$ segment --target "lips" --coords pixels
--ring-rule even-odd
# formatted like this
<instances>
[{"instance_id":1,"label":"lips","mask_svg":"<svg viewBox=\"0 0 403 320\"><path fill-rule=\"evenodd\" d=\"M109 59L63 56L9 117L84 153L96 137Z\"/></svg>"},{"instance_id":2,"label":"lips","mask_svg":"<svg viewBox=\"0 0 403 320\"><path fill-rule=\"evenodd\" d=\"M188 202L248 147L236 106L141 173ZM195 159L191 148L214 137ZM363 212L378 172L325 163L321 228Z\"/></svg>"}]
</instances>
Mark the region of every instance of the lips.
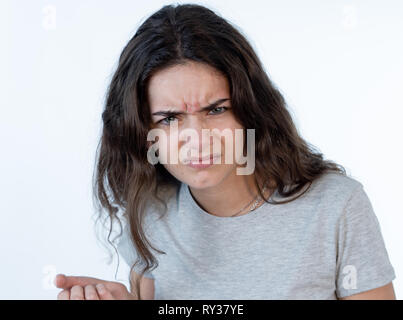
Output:
<instances>
[{"instance_id":1,"label":"lips","mask_svg":"<svg viewBox=\"0 0 403 320\"><path fill-rule=\"evenodd\" d=\"M202 158L193 158L184 163L188 166L194 169L205 169L215 164L213 162L215 158L222 157L219 155L212 155ZM204 160L204 162L208 162L207 163L203 163L203 158Z\"/></svg>"},{"instance_id":2,"label":"lips","mask_svg":"<svg viewBox=\"0 0 403 320\"><path fill-rule=\"evenodd\" d=\"M221 155L217 155L217 154L215 155L211 155L201 158L192 158L186 161L186 163L195 164L209 164L213 162L213 159L217 158ZM206 161L209 160L211 161ZM202 162L204 161L205 163Z\"/></svg>"}]
</instances>

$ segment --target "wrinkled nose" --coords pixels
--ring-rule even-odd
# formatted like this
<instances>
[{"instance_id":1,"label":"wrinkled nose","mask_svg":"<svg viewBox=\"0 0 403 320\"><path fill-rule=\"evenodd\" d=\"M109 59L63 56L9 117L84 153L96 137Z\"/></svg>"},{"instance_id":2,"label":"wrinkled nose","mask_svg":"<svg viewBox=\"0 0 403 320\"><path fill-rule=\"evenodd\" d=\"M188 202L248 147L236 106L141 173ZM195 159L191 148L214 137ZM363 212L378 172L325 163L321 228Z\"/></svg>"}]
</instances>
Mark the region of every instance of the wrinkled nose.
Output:
<instances>
[{"instance_id":1,"label":"wrinkled nose","mask_svg":"<svg viewBox=\"0 0 403 320\"><path fill-rule=\"evenodd\" d=\"M211 153L212 139L210 129L205 122L196 117L192 118L187 122L187 125L182 128L179 136L182 143L181 147L185 148L189 152L188 155L192 158L196 156L200 158L208 155Z\"/></svg>"}]
</instances>

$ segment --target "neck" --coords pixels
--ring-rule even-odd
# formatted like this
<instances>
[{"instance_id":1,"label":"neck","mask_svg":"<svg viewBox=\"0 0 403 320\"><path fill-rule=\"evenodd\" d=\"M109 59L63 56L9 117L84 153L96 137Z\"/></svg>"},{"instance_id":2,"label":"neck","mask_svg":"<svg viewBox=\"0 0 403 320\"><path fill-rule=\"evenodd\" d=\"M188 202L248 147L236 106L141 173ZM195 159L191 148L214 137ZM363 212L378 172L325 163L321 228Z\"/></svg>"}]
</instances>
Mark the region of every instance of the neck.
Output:
<instances>
[{"instance_id":1,"label":"neck","mask_svg":"<svg viewBox=\"0 0 403 320\"><path fill-rule=\"evenodd\" d=\"M189 188L194 199L202 209L211 214L216 216L229 217L240 210L258 195L258 189L255 183L254 175L230 175L219 184L215 186L202 189ZM247 209L253 205L253 201L244 211L239 214L240 215L247 213ZM264 195L267 198L269 190L265 190ZM262 201L258 206L262 205L264 202Z\"/></svg>"}]
</instances>

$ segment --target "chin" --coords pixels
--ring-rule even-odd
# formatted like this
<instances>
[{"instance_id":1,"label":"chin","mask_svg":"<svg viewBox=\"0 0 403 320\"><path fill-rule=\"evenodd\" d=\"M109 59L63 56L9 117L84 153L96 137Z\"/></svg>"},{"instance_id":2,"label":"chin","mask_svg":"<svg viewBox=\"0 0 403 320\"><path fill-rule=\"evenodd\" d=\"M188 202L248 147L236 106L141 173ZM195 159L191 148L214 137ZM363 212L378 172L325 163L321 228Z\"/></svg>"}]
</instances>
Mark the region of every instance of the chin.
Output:
<instances>
[{"instance_id":1,"label":"chin","mask_svg":"<svg viewBox=\"0 0 403 320\"><path fill-rule=\"evenodd\" d=\"M211 179L205 180L207 179L200 179L194 178L196 179L186 179L186 181L182 181L187 184L192 188L197 189L204 189L216 186L218 183L219 182Z\"/></svg>"},{"instance_id":2,"label":"chin","mask_svg":"<svg viewBox=\"0 0 403 320\"><path fill-rule=\"evenodd\" d=\"M214 187L221 183L224 178L229 174L228 167L222 166L214 166L204 169L194 169L187 166L183 166L182 168L167 168L169 172L173 175L179 180L188 185L192 188L197 189L203 189L207 188Z\"/></svg>"}]
</instances>

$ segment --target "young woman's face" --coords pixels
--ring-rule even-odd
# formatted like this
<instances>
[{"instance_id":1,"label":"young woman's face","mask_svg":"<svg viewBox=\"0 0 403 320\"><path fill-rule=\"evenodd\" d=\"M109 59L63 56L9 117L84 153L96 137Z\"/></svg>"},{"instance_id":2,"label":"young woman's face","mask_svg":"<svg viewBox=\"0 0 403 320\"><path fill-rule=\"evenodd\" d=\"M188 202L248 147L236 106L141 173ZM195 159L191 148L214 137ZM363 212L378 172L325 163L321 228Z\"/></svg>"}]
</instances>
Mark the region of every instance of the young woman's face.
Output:
<instances>
[{"instance_id":1,"label":"young woman's face","mask_svg":"<svg viewBox=\"0 0 403 320\"><path fill-rule=\"evenodd\" d=\"M150 79L148 90L148 96L153 124L152 128L162 129L168 139L165 144L163 140L158 139L158 153L167 155L165 167L174 177L194 188L201 189L217 185L230 175L236 174L237 160L235 153L235 145L242 148L244 142L235 139L235 129L243 129L242 125L234 118L231 107L229 85L227 79L210 66L193 62L183 65L177 65L158 72ZM179 156L175 164L171 159L170 136L176 137L173 132L177 133L179 138L189 127L198 135L198 140L190 138L176 139L177 144L173 150L177 150ZM198 158L218 154L219 164L215 164L211 161L212 165L202 168L189 165L189 161L195 157L191 150L198 151ZM224 129L232 134L232 150L228 147L229 152L233 160L225 162L225 140ZM183 112L179 115L156 114L167 110L177 112ZM207 135L203 142L202 129L209 129L210 141ZM219 152L213 149L213 141L222 147ZM223 100L208 110L201 110L219 100ZM188 154L181 158L179 153ZM220 130L213 133L212 129ZM177 126L177 132L172 130Z\"/></svg>"}]
</instances>

